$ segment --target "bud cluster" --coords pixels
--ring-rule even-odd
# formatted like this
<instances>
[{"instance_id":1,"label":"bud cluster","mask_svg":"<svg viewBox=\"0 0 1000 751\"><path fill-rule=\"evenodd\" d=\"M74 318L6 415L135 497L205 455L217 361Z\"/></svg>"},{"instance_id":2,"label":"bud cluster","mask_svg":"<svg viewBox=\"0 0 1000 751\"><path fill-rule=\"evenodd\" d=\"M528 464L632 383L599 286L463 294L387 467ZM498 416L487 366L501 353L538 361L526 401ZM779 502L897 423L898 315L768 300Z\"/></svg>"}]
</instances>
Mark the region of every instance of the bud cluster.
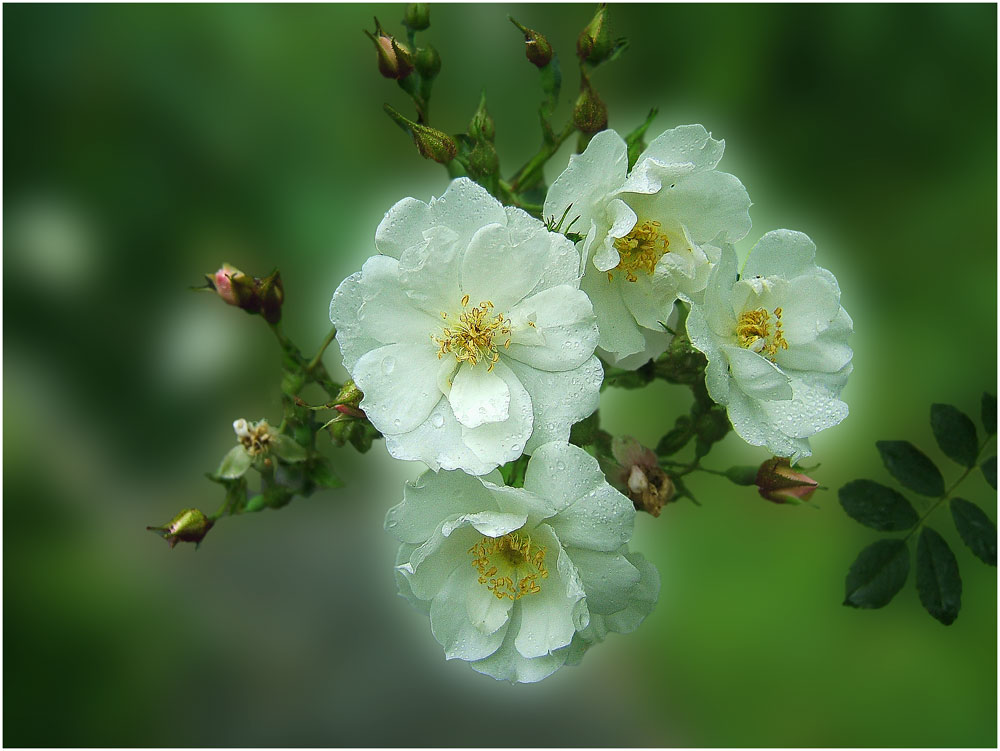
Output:
<instances>
[{"instance_id":1,"label":"bud cluster","mask_svg":"<svg viewBox=\"0 0 1000 751\"><path fill-rule=\"evenodd\" d=\"M281 318L281 310L284 299L284 291L280 273L277 269L265 278L250 277L228 263L224 263L215 273L206 275L209 289L214 290L224 302L242 309L251 314L259 314L272 324L279 322Z\"/></svg>"}]
</instances>

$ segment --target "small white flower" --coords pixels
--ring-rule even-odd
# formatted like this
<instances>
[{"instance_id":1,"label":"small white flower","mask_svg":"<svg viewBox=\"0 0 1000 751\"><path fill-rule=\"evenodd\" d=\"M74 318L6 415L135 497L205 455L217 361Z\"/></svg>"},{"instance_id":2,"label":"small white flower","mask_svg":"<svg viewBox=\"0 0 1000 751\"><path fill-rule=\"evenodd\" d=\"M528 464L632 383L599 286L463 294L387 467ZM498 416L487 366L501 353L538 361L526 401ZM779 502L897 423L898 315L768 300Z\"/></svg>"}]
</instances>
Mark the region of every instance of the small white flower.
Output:
<instances>
[{"instance_id":1,"label":"small white flower","mask_svg":"<svg viewBox=\"0 0 1000 751\"><path fill-rule=\"evenodd\" d=\"M365 396L360 405L376 428L385 436L388 452L398 459L423 461L435 470L442 468L484 474L550 440L567 440L571 425L596 410L603 369L594 354L598 334L592 304L579 287L580 255L572 243L519 209L505 208L483 188L465 178L454 180L443 196L427 204L409 197L393 206L377 229L375 241L379 253L338 287L330 311L347 369Z\"/></svg>"},{"instance_id":2,"label":"small white flower","mask_svg":"<svg viewBox=\"0 0 1000 751\"><path fill-rule=\"evenodd\" d=\"M852 369L852 351L846 342L853 329L852 320L840 304L840 290L834 275L814 263L816 246L805 234L779 229L765 234L753 249L738 277L736 252L728 246L711 274L703 305L693 305L686 325L692 344L707 356L706 386L714 401L726 406L735 431L751 445L766 446L775 456L790 457L793 463L811 452L807 438L844 420L849 407L838 398Z\"/></svg>"},{"instance_id":3,"label":"small white flower","mask_svg":"<svg viewBox=\"0 0 1000 751\"><path fill-rule=\"evenodd\" d=\"M266 420L251 423L241 417L232 423L234 431L240 443L231 449L223 459L216 473L218 477L225 479L237 479L245 474L255 460L267 462L268 454L276 454L283 462L296 463L307 459L306 450L288 435L278 433Z\"/></svg>"},{"instance_id":4,"label":"small white flower","mask_svg":"<svg viewBox=\"0 0 1000 751\"><path fill-rule=\"evenodd\" d=\"M446 658L467 660L475 670L512 683L541 681L610 630L632 631L651 609L659 581L654 568L627 550L636 513L631 502L607 483L595 459L578 447L554 441L538 448L528 463L523 488L503 487L499 472L480 478L457 472L426 473L405 488L403 502L388 512L385 527L403 543L396 561L400 593L430 615L432 633L445 649Z\"/></svg>"},{"instance_id":5,"label":"small white flower","mask_svg":"<svg viewBox=\"0 0 1000 751\"><path fill-rule=\"evenodd\" d=\"M712 264L717 261L722 243L739 241L750 229L748 194L738 178L715 169L724 152L724 141L714 140L700 124L669 129L652 141L629 172L626 143L613 129L598 133L582 154L572 157L566 170L553 182L544 203L543 216L558 220L566 215L560 230L580 233L586 268L581 287L591 297L600 328L599 355L621 368L636 368L665 351L672 337L664 330L675 299L700 300Z\"/></svg>"}]
</instances>

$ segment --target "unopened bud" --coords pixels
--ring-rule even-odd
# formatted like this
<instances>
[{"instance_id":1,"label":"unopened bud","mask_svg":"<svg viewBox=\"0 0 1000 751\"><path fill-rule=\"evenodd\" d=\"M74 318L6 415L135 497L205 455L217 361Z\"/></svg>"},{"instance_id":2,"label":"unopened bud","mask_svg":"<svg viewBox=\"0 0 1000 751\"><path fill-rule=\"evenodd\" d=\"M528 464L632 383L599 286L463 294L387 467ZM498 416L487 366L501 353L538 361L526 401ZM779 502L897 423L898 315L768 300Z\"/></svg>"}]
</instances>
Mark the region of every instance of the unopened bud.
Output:
<instances>
[{"instance_id":1,"label":"unopened bud","mask_svg":"<svg viewBox=\"0 0 1000 751\"><path fill-rule=\"evenodd\" d=\"M392 79L403 79L413 71L413 65L410 50L384 31L376 17L375 21L376 29L374 34L366 30L363 32L373 41L377 54L377 63L379 71L384 77Z\"/></svg>"},{"instance_id":2,"label":"unopened bud","mask_svg":"<svg viewBox=\"0 0 1000 751\"><path fill-rule=\"evenodd\" d=\"M356 407L345 404L336 404L333 409L348 417L355 419L367 419L365 413Z\"/></svg>"},{"instance_id":3,"label":"unopened bud","mask_svg":"<svg viewBox=\"0 0 1000 751\"><path fill-rule=\"evenodd\" d=\"M553 56L553 50L547 39L542 35L537 32L522 25L512 18L508 16L509 20L524 34L525 40L525 53L528 60L537 67L543 68L549 64Z\"/></svg>"},{"instance_id":4,"label":"unopened bud","mask_svg":"<svg viewBox=\"0 0 1000 751\"><path fill-rule=\"evenodd\" d=\"M483 180L497 174L499 170L499 158L496 149L491 142L483 140L477 143L468 156L468 167L470 176L479 181Z\"/></svg>"},{"instance_id":5,"label":"unopened bud","mask_svg":"<svg viewBox=\"0 0 1000 751\"><path fill-rule=\"evenodd\" d=\"M442 164L446 164L454 159L458 151L456 143L451 137L439 130L408 120L389 105L385 103L384 110L401 127L412 135L415 144L420 154L426 158L431 159Z\"/></svg>"},{"instance_id":6,"label":"unopened bud","mask_svg":"<svg viewBox=\"0 0 1000 751\"><path fill-rule=\"evenodd\" d=\"M336 397L335 402L339 405L347 405L356 407L363 397L363 394L353 380L348 380L341 388Z\"/></svg>"},{"instance_id":7,"label":"unopened bud","mask_svg":"<svg viewBox=\"0 0 1000 751\"><path fill-rule=\"evenodd\" d=\"M577 42L577 53L581 61L585 61L595 65L605 61L610 55L614 48L614 43L611 37L607 17L607 4L601 4L592 19L579 35Z\"/></svg>"},{"instance_id":8,"label":"unopened bud","mask_svg":"<svg viewBox=\"0 0 1000 751\"><path fill-rule=\"evenodd\" d=\"M582 87L573 109L573 124L582 133L590 135L606 129L608 121L607 107L594 90L588 78L583 78Z\"/></svg>"},{"instance_id":9,"label":"unopened bud","mask_svg":"<svg viewBox=\"0 0 1000 751\"><path fill-rule=\"evenodd\" d=\"M430 26L429 13L429 5L425 3L410 3L405 7L403 23L409 28L414 31L421 31L426 29Z\"/></svg>"},{"instance_id":10,"label":"unopened bud","mask_svg":"<svg viewBox=\"0 0 1000 751\"><path fill-rule=\"evenodd\" d=\"M261 314L268 322L273 324L279 322L281 318L281 310L284 298L283 285L279 271L275 270L266 278L257 280L258 293L261 301Z\"/></svg>"},{"instance_id":11,"label":"unopened bud","mask_svg":"<svg viewBox=\"0 0 1000 751\"><path fill-rule=\"evenodd\" d=\"M234 306L239 304L236 289L233 288L233 280L237 280L237 285L239 285L239 280L245 278L245 273L227 263L223 263L222 267L214 273L209 280L217 293L226 303Z\"/></svg>"},{"instance_id":12,"label":"unopened bud","mask_svg":"<svg viewBox=\"0 0 1000 751\"><path fill-rule=\"evenodd\" d=\"M495 137L495 124L493 119L487 111L485 90L481 95L480 103L469 124L468 131L470 137L477 141L485 140L492 142Z\"/></svg>"},{"instance_id":13,"label":"unopened bud","mask_svg":"<svg viewBox=\"0 0 1000 751\"><path fill-rule=\"evenodd\" d=\"M803 473L796 472L791 468L788 458L775 457L762 463L757 474L756 482L760 495L767 500L781 504L787 503L798 504L809 500L818 486L817 482Z\"/></svg>"},{"instance_id":14,"label":"unopened bud","mask_svg":"<svg viewBox=\"0 0 1000 751\"><path fill-rule=\"evenodd\" d=\"M147 527L147 530L153 531L168 541L171 549L179 542L192 542L198 545L214 524L199 509L185 509L178 514L166 525L159 527Z\"/></svg>"},{"instance_id":15,"label":"unopened bud","mask_svg":"<svg viewBox=\"0 0 1000 751\"><path fill-rule=\"evenodd\" d=\"M433 46L427 45L426 47L418 49L413 59L414 66L421 76L425 79L430 80L436 77L440 73L442 62L439 54Z\"/></svg>"}]
</instances>

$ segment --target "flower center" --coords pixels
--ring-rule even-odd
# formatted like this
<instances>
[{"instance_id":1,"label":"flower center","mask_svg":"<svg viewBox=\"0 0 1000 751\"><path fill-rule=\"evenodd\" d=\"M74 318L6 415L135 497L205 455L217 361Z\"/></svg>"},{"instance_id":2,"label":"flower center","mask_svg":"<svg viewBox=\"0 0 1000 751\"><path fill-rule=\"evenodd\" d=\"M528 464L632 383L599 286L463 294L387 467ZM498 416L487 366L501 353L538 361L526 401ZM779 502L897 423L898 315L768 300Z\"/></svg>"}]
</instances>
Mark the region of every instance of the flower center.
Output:
<instances>
[{"instance_id":1,"label":"flower center","mask_svg":"<svg viewBox=\"0 0 1000 751\"><path fill-rule=\"evenodd\" d=\"M771 315L765 308L759 308L741 313L737 321L736 330L739 346L758 353L773 362L779 349L789 349L782 330L782 307L776 307Z\"/></svg>"},{"instance_id":2,"label":"flower center","mask_svg":"<svg viewBox=\"0 0 1000 751\"><path fill-rule=\"evenodd\" d=\"M549 578L545 563L546 548L533 544L529 536L515 531L498 538L484 537L466 552L473 556L472 565L479 573L478 583L485 585L499 599L517 600L526 595L535 594L541 591L538 580Z\"/></svg>"},{"instance_id":3,"label":"flower center","mask_svg":"<svg viewBox=\"0 0 1000 751\"><path fill-rule=\"evenodd\" d=\"M255 423L249 423L241 418L234 423L234 429L242 445L249 455L253 457L266 453L270 450L272 443L271 429L266 420Z\"/></svg>"},{"instance_id":4,"label":"flower center","mask_svg":"<svg viewBox=\"0 0 1000 751\"><path fill-rule=\"evenodd\" d=\"M636 282L638 278L635 272L641 269L651 276L659 259L669 251L669 240L660 230L660 222L647 220L635 226L627 235L614 241L614 246L620 256L620 261L616 268L607 272L609 280L613 280L613 271L622 270L629 282Z\"/></svg>"},{"instance_id":5,"label":"flower center","mask_svg":"<svg viewBox=\"0 0 1000 751\"><path fill-rule=\"evenodd\" d=\"M510 321L501 313L493 314L493 302L486 301L467 309L470 295L465 295L461 301L462 312L456 319L443 311L441 315L445 321L451 320L451 324L442 330L441 336L430 335L439 346L438 359L451 352L459 362L467 362L474 366L480 361L490 362L488 371L492 371L499 358L498 348L494 341L498 337L507 337L503 344L505 348L510 347Z\"/></svg>"}]
</instances>

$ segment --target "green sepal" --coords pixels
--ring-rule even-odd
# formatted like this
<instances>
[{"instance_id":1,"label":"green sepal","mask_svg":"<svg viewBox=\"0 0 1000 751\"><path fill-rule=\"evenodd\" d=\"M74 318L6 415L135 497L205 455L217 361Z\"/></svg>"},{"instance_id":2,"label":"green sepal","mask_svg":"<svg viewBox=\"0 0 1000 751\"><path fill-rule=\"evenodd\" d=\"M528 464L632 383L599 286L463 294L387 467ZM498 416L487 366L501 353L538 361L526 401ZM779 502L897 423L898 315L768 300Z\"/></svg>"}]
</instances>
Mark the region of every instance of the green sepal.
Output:
<instances>
[{"instance_id":1,"label":"green sepal","mask_svg":"<svg viewBox=\"0 0 1000 751\"><path fill-rule=\"evenodd\" d=\"M909 441L877 441L876 445L886 468L902 485L920 494L932 497L939 497L945 493L944 481L940 471L932 461Z\"/></svg>"},{"instance_id":2,"label":"green sepal","mask_svg":"<svg viewBox=\"0 0 1000 751\"><path fill-rule=\"evenodd\" d=\"M981 418L987 435L995 435L997 432L997 401L996 396L985 391L982 396L981 407Z\"/></svg>"},{"instance_id":3,"label":"green sepal","mask_svg":"<svg viewBox=\"0 0 1000 751\"><path fill-rule=\"evenodd\" d=\"M225 455L216 471L215 476L220 479L227 480L234 480L243 476L251 466L252 459L242 445L236 445Z\"/></svg>"},{"instance_id":4,"label":"green sepal","mask_svg":"<svg viewBox=\"0 0 1000 751\"><path fill-rule=\"evenodd\" d=\"M857 608L880 608L888 604L904 585L908 576L910 565L909 552L905 542L899 539L882 539L863 549L851 566L845 581L845 599L843 604Z\"/></svg>"},{"instance_id":5,"label":"green sepal","mask_svg":"<svg viewBox=\"0 0 1000 751\"><path fill-rule=\"evenodd\" d=\"M918 523L919 517L912 505L904 496L894 489L866 479L859 479L848 483L840 488L838 495L841 505L849 516L864 525L880 531L902 531L910 529Z\"/></svg>"},{"instance_id":6,"label":"green sepal","mask_svg":"<svg viewBox=\"0 0 1000 751\"><path fill-rule=\"evenodd\" d=\"M658 113L658 109L654 107L649 112L644 122L624 138L627 146L628 162L628 169L631 170L634 166L638 158L645 149L647 144L644 139L645 133L656 117Z\"/></svg>"},{"instance_id":7,"label":"green sepal","mask_svg":"<svg viewBox=\"0 0 1000 751\"><path fill-rule=\"evenodd\" d=\"M279 434L276 440L276 452L279 458L284 461L290 463L295 463L303 461L307 458L307 450L291 437L285 434Z\"/></svg>"},{"instance_id":8,"label":"green sepal","mask_svg":"<svg viewBox=\"0 0 1000 751\"><path fill-rule=\"evenodd\" d=\"M993 456L985 461L981 465L981 470L987 482L996 490L997 488L997 457Z\"/></svg>"},{"instance_id":9,"label":"green sepal","mask_svg":"<svg viewBox=\"0 0 1000 751\"><path fill-rule=\"evenodd\" d=\"M931 427L938 445L944 454L954 461L965 467L974 467L979 450L979 446L974 423L968 416L954 406L945 404L932 404L930 415Z\"/></svg>"},{"instance_id":10,"label":"green sepal","mask_svg":"<svg viewBox=\"0 0 1000 751\"><path fill-rule=\"evenodd\" d=\"M977 505L958 497L950 499L950 508L955 525L964 543L976 556L989 565L997 566L997 526Z\"/></svg>"},{"instance_id":11,"label":"green sepal","mask_svg":"<svg viewBox=\"0 0 1000 751\"><path fill-rule=\"evenodd\" d=\"M956 619L961 607L962 584L956 559L946 541L933 528L923 527L917 546L917 560L916 583L921 602L929 613L944 625L949 625Z\"/></svg>"}]
</instances>

